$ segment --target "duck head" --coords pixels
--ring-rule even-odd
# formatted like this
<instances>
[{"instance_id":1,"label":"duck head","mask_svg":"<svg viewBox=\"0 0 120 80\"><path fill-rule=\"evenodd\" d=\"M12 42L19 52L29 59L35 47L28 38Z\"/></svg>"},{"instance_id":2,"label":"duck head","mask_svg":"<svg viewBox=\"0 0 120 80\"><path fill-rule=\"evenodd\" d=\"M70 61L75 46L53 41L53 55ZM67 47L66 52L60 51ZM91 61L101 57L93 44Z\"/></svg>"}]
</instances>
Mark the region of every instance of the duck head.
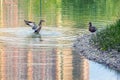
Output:
<instances>
[{"instance_id":1,"label":"duck head","mask_svg":"<svg viewBox=\"0 0 120 80\"><path fill-rule=\"evenodd\" d=\"M38 23L39 26L43 23L41 22L45 22L45 20L40 20L39 25Z\"/></svg>"},{"instance_id":2,"label":"duck head","mask_svg":"<svg viewBox=\"0 0 120 80\"><path fill-rule=\"evenodd\" d=\"M45 20L40 20L40 22L45 22Z\"/></svg>"},{"instance_id":3,"label":"duck head","mask_svg":"<svg viewBox=\"0 0 120 80\"><path fill-rule=\"evenodd\" d=\"M92 25L91 21L90 23L89 21L89 27L93 26Z\"/></svg>"}]
</instances>

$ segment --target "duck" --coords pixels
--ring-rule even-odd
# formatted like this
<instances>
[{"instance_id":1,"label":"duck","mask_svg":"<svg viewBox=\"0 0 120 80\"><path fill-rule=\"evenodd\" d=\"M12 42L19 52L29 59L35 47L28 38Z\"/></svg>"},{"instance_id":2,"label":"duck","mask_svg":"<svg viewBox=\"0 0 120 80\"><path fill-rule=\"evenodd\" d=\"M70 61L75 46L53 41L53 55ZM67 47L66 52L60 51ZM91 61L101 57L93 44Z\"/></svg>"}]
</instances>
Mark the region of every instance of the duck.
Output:
<instances>
[{"instance_id":1,"label":"duck","mask_svg":"<svg viewBox=\"0 0 120 80\"><path fill-rule=\"evenodd\" d=\"M45 20L40 20L39 24L38 25L34 24L36 23L31 21L25 20L24 19L25 24L31 27L32 27L32 28L34 31L34 33L39 33L42 27L42 22L45 22Z\"/></svg>"},{"instance_id":2,"label":"duck","mask_svg":"<svg viewBox=\"0 0 120 80\"><path fill-rule=\"evenodd\" d=\"M97 32L95 31L97 30L95 26L92 26L92 22L89 22L89 31L93 33L93 32Z\"/></svg>"}]
</instances>

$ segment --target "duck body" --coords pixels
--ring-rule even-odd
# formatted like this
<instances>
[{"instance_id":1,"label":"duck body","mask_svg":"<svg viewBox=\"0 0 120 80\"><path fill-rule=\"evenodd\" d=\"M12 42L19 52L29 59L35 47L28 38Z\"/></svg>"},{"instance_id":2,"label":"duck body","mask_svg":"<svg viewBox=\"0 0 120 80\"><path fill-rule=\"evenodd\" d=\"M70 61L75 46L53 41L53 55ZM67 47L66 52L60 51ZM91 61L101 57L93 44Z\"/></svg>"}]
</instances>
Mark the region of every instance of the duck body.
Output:
<instances>
[{"instance_id":1,"label":"duck body","mask_svg":"<svg viewBox=\"0 0 120 80\"><path fill-rule=\"evenodd\" d=\"M41 29L41 25L39 28L34 31L34 33L39 33Z\"/></svg>"},{"instance_id":2,"label":"duck body","mask_svg":"<svg viewBox=\"0 0 120 80\"><path fill-rule=\"evenodd\" d=\"M93 33L94 32L97 30L96 27L92 26L92 24L93 23L89 22L89 31Z\"/></svg>"},{"instance_id":3,"label":"duck body","mask_svg":"<svg viewBox=\"0 0 120 80\"><path fill-rule=\"evenodd\" d=\"M39 33L42 27L42 22L46 22L44 20L40 20L39 24L37 25L36 26L35 22L24 20L25 24L31 27L32 27L32 28L34 31L34 33Z\"/></svg>"}]
</instances>

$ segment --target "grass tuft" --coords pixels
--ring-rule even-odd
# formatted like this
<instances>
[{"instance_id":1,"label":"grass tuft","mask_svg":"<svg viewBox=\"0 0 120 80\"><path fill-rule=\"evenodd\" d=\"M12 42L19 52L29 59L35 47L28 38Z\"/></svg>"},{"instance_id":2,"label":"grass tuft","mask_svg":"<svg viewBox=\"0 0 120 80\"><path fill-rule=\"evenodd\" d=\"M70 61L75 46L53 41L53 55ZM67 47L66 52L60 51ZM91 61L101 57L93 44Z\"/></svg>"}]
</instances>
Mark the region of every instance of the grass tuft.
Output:
<instances>
[{"instance_id":1,"label":"grass tuft","mask_svg":"<svg viewBox=\"0 0 120 80\"><path fill-rule=\"evenodd\" d=\"M119 19L114 23L109 25L104 29L100 31L96 32L96 35L92 35L91 40L90 40L93 44L97 46L102 50L108 50L115 49L119 51L120 51L120 19Z\"/></svg>"}]
</instances>

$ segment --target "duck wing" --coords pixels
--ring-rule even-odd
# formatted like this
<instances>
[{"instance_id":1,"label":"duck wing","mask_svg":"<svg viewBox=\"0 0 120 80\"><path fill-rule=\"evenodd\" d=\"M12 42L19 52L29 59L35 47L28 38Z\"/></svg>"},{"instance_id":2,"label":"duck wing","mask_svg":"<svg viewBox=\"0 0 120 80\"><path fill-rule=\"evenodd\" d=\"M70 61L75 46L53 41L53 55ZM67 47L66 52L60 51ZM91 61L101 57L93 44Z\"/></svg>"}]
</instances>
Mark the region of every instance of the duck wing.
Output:
<instances>
[{"instance_id":1,"label":"duck wing","mask_svg":"<svg viewBox=\"0 0 120 80\"><path fill-rule=\"evenodd\" d=\"M92 26L90 29L91 32L94 32L98 29L96 27Z\"/></svg>"},{"instance_id":2,"label":"duck wing","mask_svg":"<svg viewBox=\"0 0 120 80\"><path fill-rule=\"evenodd\" d=\"M37 28L37 24L36 26L35 22L31 22L31 21L24 20L25 24L31 27L32 27L33 30L36 30Z\"/></svg>"}]
</instances>

